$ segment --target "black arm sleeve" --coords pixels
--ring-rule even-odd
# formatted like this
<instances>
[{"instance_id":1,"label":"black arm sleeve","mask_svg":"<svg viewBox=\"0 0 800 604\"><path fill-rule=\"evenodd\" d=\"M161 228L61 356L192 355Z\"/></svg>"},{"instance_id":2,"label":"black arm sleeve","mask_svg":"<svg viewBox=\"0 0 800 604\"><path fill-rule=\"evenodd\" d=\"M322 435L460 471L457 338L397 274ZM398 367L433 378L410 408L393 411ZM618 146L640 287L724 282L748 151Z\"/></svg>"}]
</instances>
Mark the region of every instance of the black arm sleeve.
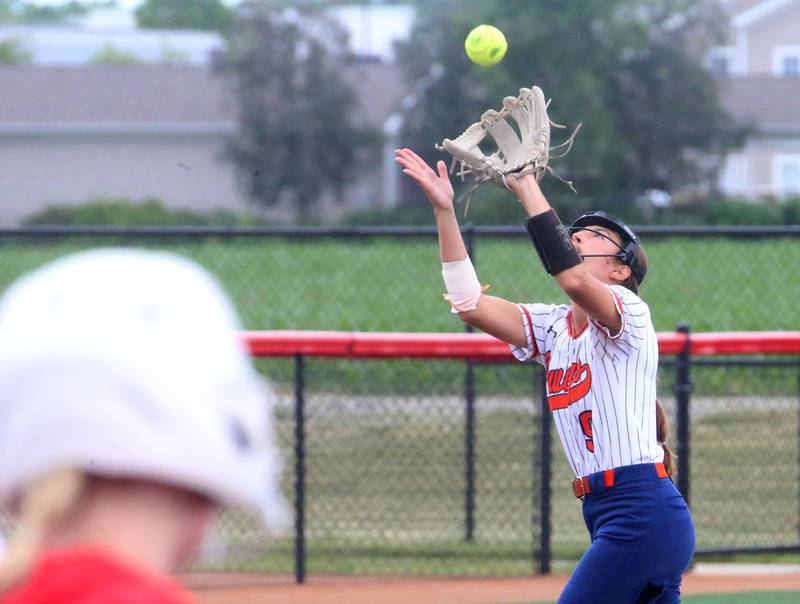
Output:
<instances>
[{"instance_id":1,"label":"black arm sleeve","mask_svg":"<svg viewBox=\"0 0 800 604\"><path fill-rule=\"evenodd\" d=\"M554 275L581 263L582 259L575 249L568 233L555 211L551 209L546 212L534 216L525 221L525 225L528 232L545 269L549 274Z\"/></svg>"}]
</instances>

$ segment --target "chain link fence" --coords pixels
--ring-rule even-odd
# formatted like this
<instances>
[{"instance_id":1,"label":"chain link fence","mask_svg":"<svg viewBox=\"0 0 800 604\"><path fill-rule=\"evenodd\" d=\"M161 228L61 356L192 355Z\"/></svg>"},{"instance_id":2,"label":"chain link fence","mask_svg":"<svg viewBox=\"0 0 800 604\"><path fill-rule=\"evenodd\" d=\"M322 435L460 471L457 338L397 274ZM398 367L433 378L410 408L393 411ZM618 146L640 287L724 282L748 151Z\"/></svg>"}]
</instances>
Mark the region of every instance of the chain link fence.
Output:
<instances>
[{"instance_id":1,"label":"chain link fence","mask_svg":"<svg viewBox=\"0 0 800 604\"><path fill-rule=\"evenodd\" d=\"M589 544L578 501L571 493L569 469L548 416L542 413L542 380L538 366L411 360L301 359L260 359L257 366L272 381L279 398L278 431L286 462L285 491L303 511L294 535L267 535L248 510L227 511L212 530L200 564L203 568L268 572L325 573L458 575L520 575L549 570L553 561L577 559ZM71 229L43 228L0 230L0 289L28 270L66 253L96 246L133 246L174 251L192 257L217 274L237 305L246 329L311 329L369 331L462 331L464 327L442 301L437 246L433 229ZM685 471L678 479L689 492L701 552L800 550L800 358L693 359L690 369L674 358L662 359L659 393L673 420L672 444ZM800 281L792 278L800 253L798 229L641 229L651 269L642 291L659 331L672 331L679 322L691 323L693 331L784 330L800 327ZM521 228L468 228L464 231L482 281L492 284L492 293L517 301L566 301L555 285L543 272ZM2 513L0 530L9 526Z\"/></svg>"},{"instance_id":2,"label":"chain link fence","mask_svg":"<svg viewBox=\"0 0 800 604\"><path fill-rule=\"evenodd\" d=\"M733 551L772 552L800 550L800 358L769 359L757 358L693 359L691 374L692 390L688 412L688 492L698 536L697 546L700 552L710 554Z\"/></svg>"},{"instance_id":3,"label":"chain link fence","mask_svg":"<svg viewBox=\"0 0 800 604\"><path fill-rule=\"evenodd\" d=\"M466 406L462 380L451 380L449 374L465 372L463 363L448 361L430 363L412 360L359 362L373 378L358 385L322 386L338 379L335 362L325 359L309 359L305 367L305 502L305 530L309 572L352 572L365 567L378 574L523 574L532 572L531 543L540 523L532 523L532 511L539 508L533 480L534 468L541 467L537 447L541 416L529 397L508 397L495 394L480 398L480 405ZM535 388L530 368L517 367L512 376ZM474 374L477 384L492 367L477 367ZM392 383L410 385L396 394L388 394Z\"/></svg>"}]
</instances>

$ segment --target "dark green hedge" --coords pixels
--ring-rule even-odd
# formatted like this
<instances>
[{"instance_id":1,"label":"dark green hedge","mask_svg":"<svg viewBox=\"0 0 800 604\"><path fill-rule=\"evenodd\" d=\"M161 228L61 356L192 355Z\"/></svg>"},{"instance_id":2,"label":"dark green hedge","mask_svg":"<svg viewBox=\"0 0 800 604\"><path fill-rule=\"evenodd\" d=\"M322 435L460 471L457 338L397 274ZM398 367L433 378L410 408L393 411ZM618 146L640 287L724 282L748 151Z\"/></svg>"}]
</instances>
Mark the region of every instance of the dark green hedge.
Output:
<instances>
[{"instance_id":1,"label":"dark green hedge","mask_svg":"<svg viewBox=\"0 0 800 604\"><path fill-rule=\"evenodd\" d=\"M252 217L240 215L226 210L220 210L204 213L188 210L167 209L158 199L149 199L139 202L122 199L99 199L77 205L57 205L51 206L26 218L23 225L100 226L178 226L187 225L210 226L250 226L263 223Z\"/></svg>"},{"instance_id":2,"label":"dark green hedge","mask_svg":"<svg viewBox=\"0 0 800 604\"><path fill-rule=\"evenodd\" d=\"M771 201L750 201L735 199L725 199L689 204L677 204L664 208L657 208L635 201L620 199L601 199L583 195L563 196L551 198L551 202L564 221L571 221L585 211L591 209L602 209L618 216L630 224L643 225L793 225L800 224L800 197L779 202ZM477 192L471 202L465 219L462 205L458 208L459 220L463 223L471 222L482 225L509 225L522 224L525 218L522 209L509 193L485 187ZM428 204L418 202L391 209L362 210L345 217L341 223L351 225L433 225L432 212Z\"/></svg>"},{"instance_id":3,"label":"dark green hedge","mask_svg":"<svg viewBox=\"0 0 800 604\"><path fill-rule=\"evenodd\" d=\"M564 221L571 221L587 209L602 209L618 216L633 225L800 225L800 197L780 202L724 199L699 203L676 205L660 209L649 207L639 202L616 199L600 199L582 195L566 196L553 197L552 203ZM252 226L269 224L261 219L224 210L218 210L206 213L189 210L167 209L160 200L150 199L139 202L121 199L100 199L77 205L53 205L23 220L23 225L106 226L172 226L187 225L210 226ZM461 223L472 223L480 225L520 225L526 219L520 206L509 193L490 187L483 187L471 200L466 219L463 204L457 208ZM344 226L362 226L433 225L432 208L426 203L417 202L392 208L363 209L346 215L338 222Z\"/></svg>"}]
</instances>

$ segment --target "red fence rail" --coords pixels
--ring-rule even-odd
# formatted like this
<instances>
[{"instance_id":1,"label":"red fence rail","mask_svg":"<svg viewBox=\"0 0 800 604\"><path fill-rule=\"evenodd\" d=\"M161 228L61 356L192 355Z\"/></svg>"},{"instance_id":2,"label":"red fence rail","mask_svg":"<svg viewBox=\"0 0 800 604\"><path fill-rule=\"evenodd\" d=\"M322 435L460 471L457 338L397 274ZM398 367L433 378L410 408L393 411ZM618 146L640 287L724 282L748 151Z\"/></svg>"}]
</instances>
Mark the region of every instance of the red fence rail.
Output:
<instances>
[{"instance_id":1,"label":"red fence rail","mask_svg":"<svg viewBox=\"0 0 800 604\"><path fill-rule=\"evenodd\" d=\"M248 331L242 335L252 355L259 357L290 357L298 355L329 357L364 358L430 358L463 359L503 362L511 361L513 357L505 343L489 335L468 333L432 333L301 331ZM687 338L689 342L689 354L699 356L761 355L800 354L800 331L783 331L779 332L731 332L686 334L678 332L658 332L659 351L663 355L675 355L686 351Z\"/></svg>"}]
</instances>

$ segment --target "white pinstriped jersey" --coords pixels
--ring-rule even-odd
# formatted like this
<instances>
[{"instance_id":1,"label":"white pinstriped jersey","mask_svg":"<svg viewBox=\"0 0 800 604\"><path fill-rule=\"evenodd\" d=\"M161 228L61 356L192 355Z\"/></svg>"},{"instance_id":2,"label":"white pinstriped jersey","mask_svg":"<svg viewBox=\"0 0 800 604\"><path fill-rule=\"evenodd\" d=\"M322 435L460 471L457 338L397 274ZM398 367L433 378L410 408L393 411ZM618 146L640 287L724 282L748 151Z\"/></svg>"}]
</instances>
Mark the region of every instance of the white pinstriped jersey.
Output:
<instances>
[{"instance_id":1,"label":"white pinstriped jersey","mask_svg":"<svg viewBox=\"0 0 800 604\"><path fill-rule=\"evenodd\" d=\"M573 333L570 307L565 305L518 304L527 335L528 348L511 347L514 356L521 361L535 360L546 367L548 401L562 443L570 464L577 477L621 466L663 461L663 450L656 439L656 377L658 361L657 341L648 306L636 294L621 286L610 286L611 294L622 319L622 330L614 336L601 324L591 319L581 332Z\"/></svg>"}]
</instances>

